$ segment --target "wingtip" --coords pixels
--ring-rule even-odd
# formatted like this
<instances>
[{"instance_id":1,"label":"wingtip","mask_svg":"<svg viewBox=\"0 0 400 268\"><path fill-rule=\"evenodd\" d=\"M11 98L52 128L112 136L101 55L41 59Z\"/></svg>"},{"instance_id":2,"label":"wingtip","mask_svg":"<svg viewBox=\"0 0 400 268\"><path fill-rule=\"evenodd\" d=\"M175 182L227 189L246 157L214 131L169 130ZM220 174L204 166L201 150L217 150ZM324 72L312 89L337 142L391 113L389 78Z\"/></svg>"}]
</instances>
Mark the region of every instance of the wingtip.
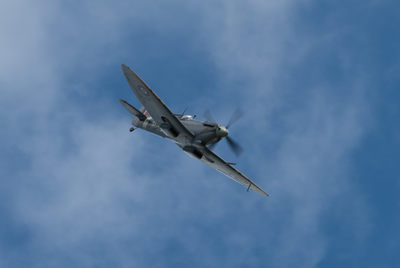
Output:
<instances>
[{"instance_id":1,"label":"wingtip","mask_svg":"<svg viewBox=\"0 0 400 268\"><path fill-rule=\"evenodd\" d=\"M270 197L270 195L262 190L261 189L261 193L260 191L259 193L268 198Z\"/></svg>"},{"instance_id":2,"label":"wingtip","mask_svg":"<svg viewBox=\"0 0 400 268\"><path fill-rule=\"evenodd\" d=\"M121 64L121 67L124 72L130 69L129 68L127 65L123 64Z\"/></svg>"},{"instance_id":3,"label":"wingtip","mask_svg":"<svg viewBox=\"0 0 400 268\"><path fill-rule=\"evenodd\" d=\"M271 196L262 189L253 183L251 185L256 187L252 188L251 189L252 190L268 198L269 197ZM250 190L250 186L249 188Z\"/></svg>"}]
</instances>

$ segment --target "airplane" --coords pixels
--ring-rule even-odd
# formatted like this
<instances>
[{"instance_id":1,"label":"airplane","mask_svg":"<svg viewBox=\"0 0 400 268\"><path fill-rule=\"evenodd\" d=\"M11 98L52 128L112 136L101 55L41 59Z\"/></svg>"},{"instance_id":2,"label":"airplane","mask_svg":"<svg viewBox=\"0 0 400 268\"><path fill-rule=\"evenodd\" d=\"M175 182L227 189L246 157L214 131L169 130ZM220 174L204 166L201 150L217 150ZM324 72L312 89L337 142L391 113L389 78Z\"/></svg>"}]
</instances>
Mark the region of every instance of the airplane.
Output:
<instances>
[{"instance_id":1,"label":"airplane","mask_svg":"<svg viewBox=\"0 0 400 268\"><path fill-rule=\"evenodd\" d=\"M132 124L135 127L130 127L130 132L134 131L136 127L170 140L175 143L186 153L190 156L200 160L207 165L213 168L246 187L247 191L252 190L266 197L270 196L265 192L246 176L233 167L234 163L226 162L211 150L219 141L225 138L235 153L240 154L241 150L240 146L230 138L228 129L232 123L236 121L238 117L238 112L225 127L214 122L210 113L206 112L207 121L199 121L195 120L195 116L182 114L173 114L164 103L137 74L126 65L122 64L122 70L132 90L143 106L141 109L137 109L121 98L120 103L133 115Z\"/></svg>"}]
</instances>

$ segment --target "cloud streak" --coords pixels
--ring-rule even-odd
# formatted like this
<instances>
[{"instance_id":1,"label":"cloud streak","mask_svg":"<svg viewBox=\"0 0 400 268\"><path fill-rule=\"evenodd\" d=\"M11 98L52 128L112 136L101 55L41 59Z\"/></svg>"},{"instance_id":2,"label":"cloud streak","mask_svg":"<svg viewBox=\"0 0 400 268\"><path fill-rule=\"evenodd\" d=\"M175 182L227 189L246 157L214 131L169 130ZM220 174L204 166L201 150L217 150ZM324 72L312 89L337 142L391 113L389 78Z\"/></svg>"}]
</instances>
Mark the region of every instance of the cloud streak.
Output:
<instances>
[{"instance_id":1,"label":"cloud streak","mask_svg":"<svg viewBox=\"0 0 400 268\"><path fill-rule=\"evenodd\" d=\"M1 213L7 216L8 224L18 226L12 231L25 239L14 249L0 242L2 265L15 267L30 263L34 267L61 266L109 266L132 267L155 266L256 266L289 267L295 264L304 267L315 267L323 260L329 249L329 236L321 223L328 220L350 229L361 242L367 231L354 229L354 224L369 219L362 196L352 184L351 154L365 131L364 120L369 108L365 95L368 87L362 75L353 77L339 75L337 86L328 85L316 67L326 67L312 61L313 57L330 58L321 49L329 44L326 35L342 39L341 32L334 29L325 35L306 35L297 24L303 14L296 11L312 2L274 1L250 1L247 5L225 1L204 5L190 2L182 6L177 3L134 4L122 1L112 5L101 1L95 7L84 1L79 12L72 12L76 7L58 3L42 7L23 2L2 4L13 12L23 12L24 22L8 15L2 18L13 28L2 27L9 37L2 50L6 60L1 63L1 87L2 121L8 131L3 137L7 140L2 146L2 160L11 162L2 172L2 198L9 206L0 208ZM245 118L234 127L239 139L247 140L246 158L239 159L239 168L251 176L273 196L267 201L255 195L246 195L241 187L183 154L171 144L140 132L131 135L127 132L129 116L113 106L116 98L129 88L116 68L121 62L130 61L146 67L146 59L135 53L126 60L134 48L149 45L146 40L164 41L177 32L189 33L188 27L194 31L186 42L201 47L200 52L214 64L217 80L215 90L204 90L199 98L190 101L201 109L210 104L216 107L215 113L226 119L236 102L248 108ZM352 211L353 215L343 222L342 215L325 215L336 206ZM122 90L105 94L102 84L111 79ZM335 52L343 57L348 51L338 48ZM24 254L26 262L20 261L18 252ZM219 149L225 156L226 148L221 145ZM175 16L177 12L185 15L180 19ZM15 157L7 158L12 150ZM341 67L344 71L353 66ZM314 78L313 73L322 77Z\"/></svg>"}]
</instances>

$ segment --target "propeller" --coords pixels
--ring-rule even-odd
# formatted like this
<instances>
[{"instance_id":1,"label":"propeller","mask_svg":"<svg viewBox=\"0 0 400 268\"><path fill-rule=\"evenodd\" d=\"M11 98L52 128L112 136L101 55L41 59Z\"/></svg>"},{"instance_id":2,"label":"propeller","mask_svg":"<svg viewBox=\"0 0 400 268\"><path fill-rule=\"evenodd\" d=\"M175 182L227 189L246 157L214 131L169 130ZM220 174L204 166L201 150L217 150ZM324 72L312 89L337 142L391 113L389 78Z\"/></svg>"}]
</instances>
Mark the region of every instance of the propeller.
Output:
<instances>
[{"instance_id":1,"label":"propeller","mask_svg":"<svg viewBox=\"0 0 400 268\"><path fill-rule=\"evenodd\" d=\"M232 151L238 156L243 152L243 150L241 146L230 137L228 136L227 135L226 140L228 143Z\"/></svg>"},{"instance_id":2,"label":"propeller","mask_svg":"<svg viewBox=\"0 0 400 268\"><path fill-rule=\"evenodd\" d=\"M228 123L225 128L226 134L226 140L231 150L238 156L243 152L243 150L241 146L234 140L230 137L228 135L229 132L226 130L230 127L235 123L242 117L243 113L241 109L237 108L232 115ZM204 117L210 122L216 123L214 118L208 109L204 112ZM216 143L209 145L209 149L211 149L211 150L215 147L217 143Z\"/></svg>"},{"instance_id":3,"label":"propeller","mask_svg":"<svg viewBox=\"0 0 400 268\"><path fill-rule=\"evenodd\" d=\"M204 116L207 120L207 121L215 123L215 120L209 110L207 109L206 111L205 109Z\"/></svg>"},{"instance_id":4,"label":"propeller","mask_svg":"<svg viewBox=\"0 0 400 268\"><path fill-rule=\"evenodd\" d=\"M232 115L231 118L226 126L227 129L229 129L229 127L240 119L243 115L243 113L241 109L239 108L237 108Z\"/></svg>"}]
</instances>

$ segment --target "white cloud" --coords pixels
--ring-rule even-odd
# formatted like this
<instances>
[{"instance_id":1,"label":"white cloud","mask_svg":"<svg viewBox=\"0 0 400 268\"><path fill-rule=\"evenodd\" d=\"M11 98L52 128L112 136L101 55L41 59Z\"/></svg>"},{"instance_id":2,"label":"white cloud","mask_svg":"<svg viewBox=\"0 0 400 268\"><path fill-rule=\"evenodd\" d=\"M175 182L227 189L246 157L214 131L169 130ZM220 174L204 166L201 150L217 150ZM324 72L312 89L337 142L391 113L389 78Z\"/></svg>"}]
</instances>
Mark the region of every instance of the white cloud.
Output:
<instances>
[{"instance_id":1,"label":"white cloud","mask_svg":"<svg viewBox=\"0 0 400 268\"><path fill-rule=\"evenodd\" d=\"M241 125L250 132L243 135L252 137L252 155L248 156L247 163L260 163L258 178L265 178L267 190L272 193L271 201L274 207L269 210L270 218L278 214L285 229L273 226L279 237L269 260L274 265L284 267L300 263L305 267L314 267L325 255L328 241L320 225L326 215L324 210L337 203L337 198L346 198L350 202L355 202L354 206L347 203L339 205L352 207L351 211L357 211L356 216L350 218L366 227L367 212L360 193L352 184L350 177L351 154L368 126L366 120L369 108L365 96L368 89L367 81L360 70L349 72L355 67L348 62L342 66L353 77L339 84L347 90L336 88L321 80L311 88L298 87L295 82L287 83L295 67L303 65L306 60L316 56L316 51L332 48L325 37L334 36L341 39L341 32L334 29L321 35L303 35L296 23L296 9L305 3L287 2L270 6L263 1L250 3L226 2L225 9L211 12L212 16L222 24L216 31L209 44L222 78L221 87L222 95L234 95L229 100L239 97L248 109L248 122ZM369 227L352 231L362 242ZM347 51L336 48L342 59L348 56ZM352 188L351 197L342 193ZM212 31L214 24L213 20L206 28ZM276 142L278 146L269 146L267 142ZM265 227L266 232L272 227L266 222ZM344 220L343 225L354 224ZM295 88L300 88L303 92L296 92ZM289 214L281 215L288 210Z\"/></svg>"},{"instance_id":2,"label":"white cloud","mask_svg":"<svg viewBox=\"0 0 400 268\"><path fill-rule=\"evenodd\" d=\"M27 159L17 174L8 174L8 178L23 182L8 187L13 193L11 209L33 234L24 250L33 253L37 266L59 266L72 263L78 266L161 266L174 261L188 263L192 262L202 266L240 266L245 264L314 267L323 259L330 244L321 227L326 211L350 188L360 208L357 221L364 221L366 216L362 198L350 181L350 155L364 131L363 121L366 111L363 84L358 77L344 84L348 89L350 98L336 97L334 88L321 83L310 89L304 89L305 98L287 84L289 66L298 66L310 56L310 49L322 46L318 36L303 38L294 24L295 8L301 4L291 1L252 1L244 3L225 1L205 3L169 4L162 1L143 4L127 2L109 3L105 1L93 5L85 1L79 7L58 3L42 6L22 1L3 3L1 31L9 37L2 45L1 80L3 121L12 137L8 146L17 150ZM188 15L179 20L177 14L194 14L199 20L195 38L214 61L220 78L218 91L213 97L231 96L225 103L221 100L218 112L227 118L233 102L240 100L252 113L236 126L235 132L248 140L248 150L238 166L256 177L255 181L273 195L268 201L245 193L243 189L182 153L172 145L139 132L131 135L127 132L129 119L117 117L111 110L110 101L95 99L89 104L99 115L86 114L84 105L76 104L70 88L69 77L80 76L79 89L86 87L104 73L101 66L118 63L134 49L123 42L145 30L163 36L180 30L184 22L194 23ZM158 260L152 259L153 254L160 256ZM85 94L89 96L95 92L89 90ZM248 131L241 134L240 127ZM75 70L78 66L84 75ZM294 106L286 105L289 99ZM339 203L341 207L352 205ZM104 51L113 51L113 56Z\"/></svg>"}]
</instances>

